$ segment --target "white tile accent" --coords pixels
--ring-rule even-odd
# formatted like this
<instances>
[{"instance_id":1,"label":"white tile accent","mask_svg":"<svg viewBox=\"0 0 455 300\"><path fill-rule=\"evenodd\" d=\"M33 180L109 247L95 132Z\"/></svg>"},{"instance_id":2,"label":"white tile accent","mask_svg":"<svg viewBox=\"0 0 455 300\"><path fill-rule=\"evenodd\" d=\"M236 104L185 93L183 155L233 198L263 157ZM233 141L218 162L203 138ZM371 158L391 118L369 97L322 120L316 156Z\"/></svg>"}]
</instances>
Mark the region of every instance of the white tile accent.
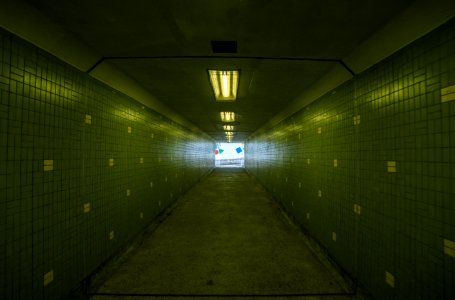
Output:
<instances>
[{"instance_id":1,"label":"white tile accent","mask_svg":"<svg viewBox=\"0 0 455 300\"><path fill-rule=\"evenodd\" d=\"M447 239L444 239L444 252L445 254L450 256L455 257L455 242Z\"/></svg>"},{"instance_id":2,"label":"white tile accent","mask_svg":"<svg viewBox=\"0 0 455 300\"><path fill-rule=\"evenodd\" d=\"M54 274L53 270L49 271L48 273L44 274L44 286L46 286L52 282L54 278Z\"/></svg>"},{"instance_id":3,"label":"white tile accent","mask_svg":"<svg viewBox=\"0 0 455 300\"><path fill-rule=\"evenodd\" d=\"M361 214L361 206L357 204L354 204L354 212L359 215Z\"/></svg>"},{"instance_id":4,"label":"white tile accent","mask_svg":"<svg viewBox=\"0 0 455 300\"><path fill-rule=\"evenodd\" d=\"M392 287L396 286L395 285L395 280L394 275L393 275L390 273L386 271L385 274L385 280L388 285Z\"/></svg>"},{"instance_id":5,"label":"white tile accent","mask_svg":"<svg viewBox=\"0 0 455 300\"><path fill-rule=\"evenodd\" d=\"M52 171L53 169L53 160L44 160L44 165L43 163L44 171Z\"/></svg>"},{"instance_id":6,"label":"white tile accent","mask_svg":"<svg viewBox=\"0 0 455 300\"><path fill-rule=\"evenodd\" d=\"M91 209L91 204L89 203L85 203L83 207L84 214L85 213L89 213Z\"/></svg>"},{"instance_id":7,"label":"white tile accent","mask_svg":"<svg viewBox=\"0 0 455 300\"><path fill-rule=\"evenodd\" d=\"M353 121L354 125L359 125L360 123L360 115L355 116L353 117Z\"/></svg>"},{"instance_id":8,"label":"white tile accent","mask_svg":"<svg viewBox=\"0 0 455 300\"><path fill-rule=\"evenodd\" d=\"M453 86L444 87L446 88L441 89L441 102L446 102L455 100L455 85L451 85Z\"/></svg>"},{"instance_id":9,"label":"white tile accent","mask_svg":"<svg viewBox=\"0 0 455 300\"><path fill-rule=\"evenodd\" d=\"M392 173L396 172L396 161L388 161L387 164L387 171Z\"/></svg>"},{"instance_id":10,"label":"white tile accent","mask_svg":"<svg viewBox=\"0 0 455 300\"><path fill-rule=\"evenodd\" d=\"M85 117L85 123L90 125L92 123L92 119L91 115L86 114Z\"/></svg>"}]
</instances>

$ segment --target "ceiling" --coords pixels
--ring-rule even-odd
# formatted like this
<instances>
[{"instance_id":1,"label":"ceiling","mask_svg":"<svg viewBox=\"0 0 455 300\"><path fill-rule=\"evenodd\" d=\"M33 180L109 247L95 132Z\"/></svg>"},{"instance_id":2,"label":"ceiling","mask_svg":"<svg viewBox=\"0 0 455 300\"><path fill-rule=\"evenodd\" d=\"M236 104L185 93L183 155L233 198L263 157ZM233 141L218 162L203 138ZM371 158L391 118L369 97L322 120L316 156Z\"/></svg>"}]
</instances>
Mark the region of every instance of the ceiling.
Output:
<instances>
[{"instance_id":1,"label":"ceiling","mask_svg":"<svg viewBox=\"0 0 455 300\"><path fill-rule=\"evenodd\" d=\"M83 0L76 1L62 0L28 0L31 4L105 58L101 63L111 62L145 88L160 101L177 112L218 141L225 140L219 111L234 111L236 115L234 141L243 141L319 79L369 37L386 24L389 20L409 6L412 1L385 0L233 0L227 1L191 0L153 0L105 1ZM206 70L211 69L240 69L240 81L237 101L230 103L216 103ZM211 40L232 40L238 43L237 54L216 54L212 52ZM310 61L303 58L318 59L322 61Z\"/></svg>"}]
</instances>

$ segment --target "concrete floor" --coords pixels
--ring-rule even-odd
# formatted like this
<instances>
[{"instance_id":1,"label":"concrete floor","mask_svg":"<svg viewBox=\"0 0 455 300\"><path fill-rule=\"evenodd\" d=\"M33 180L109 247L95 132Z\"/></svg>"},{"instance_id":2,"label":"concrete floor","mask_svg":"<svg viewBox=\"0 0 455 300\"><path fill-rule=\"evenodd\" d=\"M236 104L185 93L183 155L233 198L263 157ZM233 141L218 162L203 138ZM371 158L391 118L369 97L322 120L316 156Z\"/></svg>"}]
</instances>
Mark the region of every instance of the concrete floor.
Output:
<instances>
[{"instance_id":1,"label":"concrete floor","mask_svg":"<svg viewBox=\"0 0 455 300\"><path fill-rule=\"evenodd\" d=\"M135 299L354 299L358 296L349 296L347 287L333 271L319 260L317 255L308 247L298 228L284 216L279 206L254 178L249 175L242 169L215 169L215 171L186 194L169 216L144 240L142 245L133 251L124 262L118 266L90 299L94 300Z\"/></svg>"}]
</instances>

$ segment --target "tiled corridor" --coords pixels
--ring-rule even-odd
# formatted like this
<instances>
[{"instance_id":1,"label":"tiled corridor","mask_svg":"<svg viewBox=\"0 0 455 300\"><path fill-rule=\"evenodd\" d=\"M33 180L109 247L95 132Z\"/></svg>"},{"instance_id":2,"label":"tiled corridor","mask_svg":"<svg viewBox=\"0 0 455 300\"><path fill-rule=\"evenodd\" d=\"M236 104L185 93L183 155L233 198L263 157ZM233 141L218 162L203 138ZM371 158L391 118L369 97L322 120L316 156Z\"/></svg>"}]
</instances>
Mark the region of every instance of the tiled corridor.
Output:
<instances>
[{"instance_id":1,"label":"tiled corridor","mask_svg":"<svg viewBox=\"0 0 455 300\"><path fill-rule=\"evenodd\" d=\"M348 0L332 1L310 0L197 0L185 1L151 0L111 1L76 0L2 0L0 6L0 300L246 299L354 299L397 300L455 299L455 0Z\"/></svg>"}]
</instances>

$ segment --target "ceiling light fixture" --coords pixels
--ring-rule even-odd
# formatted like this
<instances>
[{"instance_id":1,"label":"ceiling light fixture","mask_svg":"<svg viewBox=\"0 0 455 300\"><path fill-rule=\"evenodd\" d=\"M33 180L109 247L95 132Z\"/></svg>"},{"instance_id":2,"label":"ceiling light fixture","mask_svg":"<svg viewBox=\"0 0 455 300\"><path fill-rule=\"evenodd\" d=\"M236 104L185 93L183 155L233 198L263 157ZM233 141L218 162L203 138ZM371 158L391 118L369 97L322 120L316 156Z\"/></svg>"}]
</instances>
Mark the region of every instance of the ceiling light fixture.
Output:
<instances>
[{"instance_id":1,"label":"ceiling light fixture","mask_svg":"<svg viewBox=\"0 0 455 300\"><path fill-rule=\"evenodd\" d=\"M238 85L239 77L239 70L228 71L212 70L208 70L211 84L214 92L215 97L217 101L235 101L237 96Z\"/></svg>"},{"instance_id":2,"label":"ceiling light fixture","mask_svg":"<svg viewBox=\"0 0 455 300\"><path fill-rule=\"evenodd\" d=\"M227 138L228 137L233 137L234 135L234 133L232 132L225 132Z\"/></svg>"},{"instance_id":3,"label":"ceiling light fixture","mask_svg":"<svg viewBox=\"0 0 455 300\"><path fill-rule=\"evenodd\" d=\"M235 116L234 112L220 112L221 120L224 122L234 122L235 120Z\"/></svg>"},{"instance_id":4,"label":"ceiling light fixture","mask_svg":"<svg viewBox=\"0 0 455 300\"><path fill-rule=\"evenodd\" d=\"M225 131L233 131L234 130L234 126L232 125L224 125L223 127Z\"/></svg>"},{"instance_id":5,"label":"ceiling light fixture","mask_svg":"<svg viewBox=\"0 0 455 300\"><path fill-rule=\"evenodd\" d=\"M233 138L233 136L228 136L230 137L226 137L226 138L229 143L232 142Z\"/></svg>"}]
</instances>

